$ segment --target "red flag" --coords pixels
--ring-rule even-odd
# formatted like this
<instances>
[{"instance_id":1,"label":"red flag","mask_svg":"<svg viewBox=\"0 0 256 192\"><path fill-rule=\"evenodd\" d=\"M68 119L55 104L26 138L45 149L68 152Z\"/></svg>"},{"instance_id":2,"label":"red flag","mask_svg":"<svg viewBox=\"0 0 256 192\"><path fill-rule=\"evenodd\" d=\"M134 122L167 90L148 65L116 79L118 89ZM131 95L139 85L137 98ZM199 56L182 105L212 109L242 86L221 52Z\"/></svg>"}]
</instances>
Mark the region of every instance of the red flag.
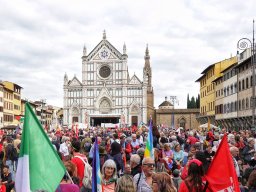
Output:
<instances>
[{"instance_id":1,"label":"red flag","mask_svg":"<svg viewBox=\"0 0 256 192\"><path fill-rule=\"evenodd\" d=\"M76 124L75 135L76 133L76 138L78 138L78 124Z\"/></svg>"},{"instance_id":2,"label":"red flag","mask_svg":"<svg viewBox=\"0 0 256 192\"><path fill-rule=\"evenodd\" d=\"M227 140L227 135L225 134L220 144L213 160L208 170L206 175L206 179L209 185L209 188L213 190L214 191L229 191L240 192L237 175L236 174L232 157L229 148Z\"/></svg>"},{"instance_id":3,"label":"red flag","mask_svg":"<svg viewBox=\"0 0 256 192\"><path fill-rule=\"evenodd\" d=\"M16 116L15 114L15 118L18 122L19 120L20 122L21 116Z\"/></svg>"}]
</instances>

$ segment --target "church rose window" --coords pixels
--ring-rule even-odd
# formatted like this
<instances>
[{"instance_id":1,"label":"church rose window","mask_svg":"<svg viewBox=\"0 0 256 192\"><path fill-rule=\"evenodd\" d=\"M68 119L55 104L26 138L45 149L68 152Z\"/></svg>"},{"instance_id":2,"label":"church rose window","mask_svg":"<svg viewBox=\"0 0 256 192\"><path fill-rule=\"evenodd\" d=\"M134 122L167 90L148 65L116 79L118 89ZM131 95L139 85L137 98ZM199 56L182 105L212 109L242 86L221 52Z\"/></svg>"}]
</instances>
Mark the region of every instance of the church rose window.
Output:
<instances>
[{"instance_id":1,"label":"church rose window","mask_svg":"<svg viewBox=\"0 0 256 192\"><path fill-rule=\"evenodd\" d=\"M107 66L102 66L99 71L99 73L102 78L106 78L110 76L111 71L109 67Z\"/></svg>"}]
</instances>

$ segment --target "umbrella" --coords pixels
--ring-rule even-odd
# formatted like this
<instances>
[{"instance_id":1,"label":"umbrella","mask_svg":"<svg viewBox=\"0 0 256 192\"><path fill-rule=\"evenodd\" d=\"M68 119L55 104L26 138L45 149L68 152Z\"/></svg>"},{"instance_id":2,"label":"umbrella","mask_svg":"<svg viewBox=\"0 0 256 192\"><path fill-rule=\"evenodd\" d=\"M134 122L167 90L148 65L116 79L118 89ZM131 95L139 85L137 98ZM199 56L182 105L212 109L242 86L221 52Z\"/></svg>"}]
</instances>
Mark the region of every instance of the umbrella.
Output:
<instances>
[{"instance_id":1,"label":"umbrella","mask_svg":"<svg viewBox=\"0 0 256 192\"><path fill-rule=\"evenodd\" d=\"M206 123L199 126L201 128L208 128L208 123ZM210 124L210 128L218 128L218 127L212 124Z\"/></svg>"},{"instance_id":2,"label":"umbrella","mask_svg":"<svg viewBox=\"0 0 256 192\"><path fill-rule=\"evenodd\" d=\"M2 129L16 129L17 127L17 125L10 125L6 126L1 128Z\"/></svg>"}]
</instances>

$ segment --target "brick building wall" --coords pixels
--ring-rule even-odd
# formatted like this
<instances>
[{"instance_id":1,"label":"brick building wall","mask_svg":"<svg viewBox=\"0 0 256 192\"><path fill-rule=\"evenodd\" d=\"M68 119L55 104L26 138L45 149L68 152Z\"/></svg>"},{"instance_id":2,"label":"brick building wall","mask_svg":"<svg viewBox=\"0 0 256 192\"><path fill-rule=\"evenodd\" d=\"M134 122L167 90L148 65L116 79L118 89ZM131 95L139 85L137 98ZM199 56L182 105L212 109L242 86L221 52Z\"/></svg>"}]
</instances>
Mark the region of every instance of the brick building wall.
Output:
<instances>
[{"instance_id":1,"label":"brick building wall","mask_svg":"<svg viewBox=\"0 0 256 192\"><path fill-rule=\"evenodd\" d=\"M174 127L177 128L185 125L184 129L193 129L198 128L199 124L196 118L199 115L200 111L199 109L157 109L156 111L155 109L156 115L156 121L155 125L163 125L169 127L171 127L172 123L172 114L174 114Z\"/></svg>"}]
</instances>

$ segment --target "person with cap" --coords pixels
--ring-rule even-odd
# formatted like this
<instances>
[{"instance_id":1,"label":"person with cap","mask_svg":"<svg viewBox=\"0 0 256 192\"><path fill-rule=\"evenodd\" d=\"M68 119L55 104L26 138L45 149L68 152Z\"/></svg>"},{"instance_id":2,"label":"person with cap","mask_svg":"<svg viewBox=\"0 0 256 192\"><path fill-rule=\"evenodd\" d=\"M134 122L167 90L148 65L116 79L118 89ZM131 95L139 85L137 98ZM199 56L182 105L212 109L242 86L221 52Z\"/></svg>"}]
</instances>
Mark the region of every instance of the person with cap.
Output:
<instances>
[{"instance_id":1,"label":"person with cap","mask_svg":"<svg viewBox=\"0 0 256 192\"><path fill-rule=\"evenodd\" d=\"M90 135L85 135L85 137L81 142L81 149L84 153L85 152L86 155L88 155L88 152L89 154L91 148L92 140L89 136Z\"/></svg>"},{"instance_id":2,"label":"person with cap","mask_svg":"<svg viewBox=\"0 0 256 192\"><path fill-rule=\"evenodd\" d=\"M105 148L104 145L100 145L99 148L99 152L100 164L100 168L102 168L102 167L106 160L107 161L109 159L113 159L113 157L109 154L107 153Z\"/></svg>"}]
</instances>

